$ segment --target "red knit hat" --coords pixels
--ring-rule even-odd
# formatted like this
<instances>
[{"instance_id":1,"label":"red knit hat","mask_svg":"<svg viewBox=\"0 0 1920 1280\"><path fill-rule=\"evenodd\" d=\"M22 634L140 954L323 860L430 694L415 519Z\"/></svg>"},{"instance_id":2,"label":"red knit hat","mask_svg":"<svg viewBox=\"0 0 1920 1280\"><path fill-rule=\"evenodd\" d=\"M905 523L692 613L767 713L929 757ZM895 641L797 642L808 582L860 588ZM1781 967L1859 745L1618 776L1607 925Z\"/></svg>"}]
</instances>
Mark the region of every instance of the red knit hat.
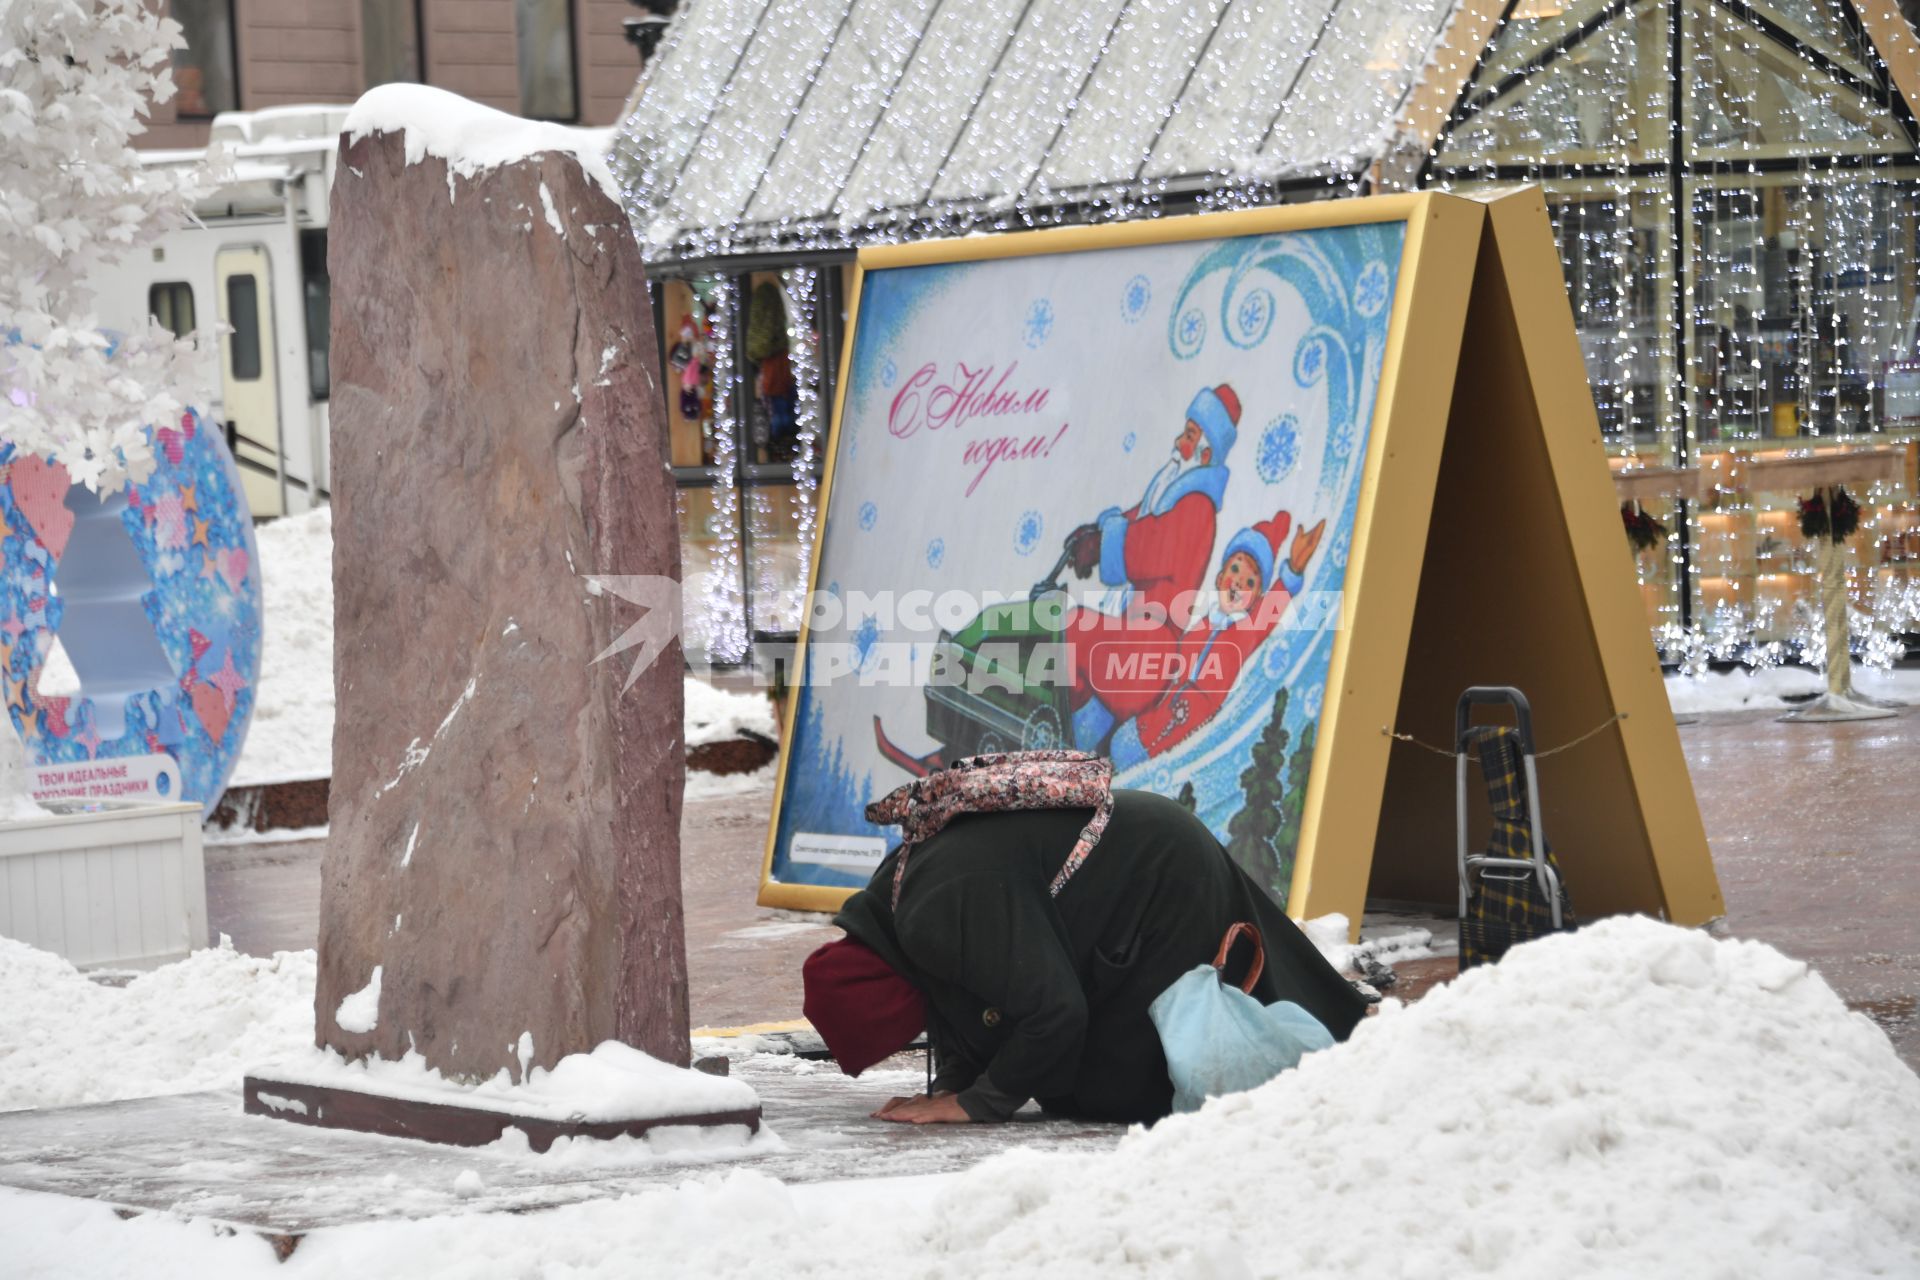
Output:
<instances>
[{"instance_id":1,"label":"red knit hat","mask_svg":"<svg viewBox=\"0 0 1920 1280\"><path fill-rule=\"evenodd\" d=\"M1241 404L1236 392L1230 385L1224 383L1214 387L1214 392L1221 402L1235 426L1239 424L1241 417Z\"/></svg>"},{"instance_id":2,"label":"red knit hat","mask_svg":"<svg viewBox=\"0 0 1920 1280\"><path fill-rule=\"evenodd\" d=\"M924 997L872 949L849 937L820 946L803 964L804 1013L846 1075L854 1076L906 1047L926 1025Z\"/></svg>"}]
</instances>

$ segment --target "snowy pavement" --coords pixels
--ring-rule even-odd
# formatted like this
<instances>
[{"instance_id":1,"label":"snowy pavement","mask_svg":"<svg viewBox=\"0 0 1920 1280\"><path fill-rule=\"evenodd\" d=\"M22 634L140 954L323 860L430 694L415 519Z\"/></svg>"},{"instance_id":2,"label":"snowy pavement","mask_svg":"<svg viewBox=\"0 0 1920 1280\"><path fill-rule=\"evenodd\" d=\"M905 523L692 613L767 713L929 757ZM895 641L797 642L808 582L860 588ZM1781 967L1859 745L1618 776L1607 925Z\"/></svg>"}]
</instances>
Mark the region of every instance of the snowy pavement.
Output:
<instances>
[{"instance_id":1,"label":"snowy pavement","mask_svg":"<svg viewBox=\"0 0 1920 1280\"><path fill-rule=\"evenodd\" d=\"M1120 1141L1122 1127L1045 1120L1032 1108L1012 1126L915 1129L866 1119L887 1098L924 1089L924 1073L914 1064L850 1079L830 1065L764 1054L739 1062L734 1076L759 1093L766 1127L750 1140L742 1130L663 1130L645 1140L570 1141L537 1156L515 1135L484 1148L459 1148L335 1129L301 1127L240 1111L238 1090L227 1089L92 1106L0 1114L0 1186L103 1200L126 1207L172 1211L278 1235L300 1235L327 1227L456 1213L522 1212L678 1184L707 1165L736 1163L787 1183L952 1173L1019 1145L1107 1150Z\"/></svg>"},{"instance_id":2,"label":"snowy pavement","mask_svg":"<svg viewBox=\"0 0 1920 1280\"><path fill-rule=\"evenodd\" d=\"M1848 1010L1816 972L1764 945L1622 917L1529 945L1408 1005L1390 1004L1353 1036L1265 1086L1121 1138L1042 1125L926 1132L859 1120L851 1083L817 1071L803 1082L825 1125L793 1112L786 1152L754 1152L724 1171L664 1166L675 1154L621 1149L538 1157L511 1149L423 1153L409 1144L292 1129L265 1149L227 1141L242 1116L182 1110L154 1141L175 1143L174 1179L199 1179L176 1213L118 1219L109 1205L31 1191L0 1191L0 1232L12 1276L449 1277L952 1277L1434 1277L1790 1280L1907 1275L1920 1251L1920 1082L1870 1020ZM0 1167L26 1160L35 1179L84 1178L132 1160L139 1135L80 1128L90 1110L0 1116ZM281 1193L310 1206L349 1192L389 1208L385 1221L319 1227L298 1239L222 1233L217 1222ZM907 1178L945 1144L976 1140L996 1154L962 1172ZM544 1212L504 1212L537 1178L543 1194L575 1199ZM587 1200L620 1189L597 1179L665 1176L677 1184ZM764 1087L774 1133L780 1086L756 1062L742 1073ZM858 1180L804 1181L844 1158ZM123 1178L119 1195L149 1195L156 1185ZM908 1072L858 1089L912 1085ZM626 1158L644 1166L626 1175L605 1168Z\"/></svg>"},{"instance_id":3,"label":"snowy pavement","mask_svg":"<svg viewBox=\"0 0 1920 1280\"><path fill-rule=\"evenodd\" d=\"M1142 1133L1033 1122L1001 1129L904 1130L863 1118L880 1097L920 1086L917 1068L857 1081L789 1058L748 1057L734 1070L762 1092L768 1133L528 1154L510 1142L470 1152L291 1126L239 1114L231 1079L246 1058L268 1058L311 1037L311 957L213 952L109 989L8 952L0 957L0 1109L185 1090L161 1101L0 1114L0 1272L9 1276L556 1276L1027 1276L1363 1277L1448 1275L1669 1278L1906 1276L1920 1250L1920 938L1920 871L1910 817L1920 710L1857 725L1784 725L1776 719L1793 672L1708 684L1705 715L1680 729L1737 940L1635 920L1604 921L1396 1005L1286 1078ZM799 1009L798 963L832 928L753 905L771 786L765 777L728 780L725 795L689 797L682 831L694 1021L716 1026L790 1017ZM321 843L226 846L209 857L214 922L257 950L311 946ZM266 1224L302 1235L286 1262L254 1231L223 1235L215 1221ZM104 1202L172 1208L122 1222ZM1423 990L1446 960L1404 965Z\"/></svg>"}]
</instances>

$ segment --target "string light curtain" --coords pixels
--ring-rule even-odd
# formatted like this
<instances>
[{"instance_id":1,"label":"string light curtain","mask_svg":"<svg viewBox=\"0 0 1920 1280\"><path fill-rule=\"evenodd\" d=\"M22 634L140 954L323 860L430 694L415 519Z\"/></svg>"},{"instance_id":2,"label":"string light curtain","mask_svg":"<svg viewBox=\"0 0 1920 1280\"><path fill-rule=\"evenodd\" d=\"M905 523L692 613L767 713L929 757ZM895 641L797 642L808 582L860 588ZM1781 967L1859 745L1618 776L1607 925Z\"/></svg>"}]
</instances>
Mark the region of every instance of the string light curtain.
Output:
<instances>
[{"instance_id":1,"label":"string light curtain","mask_svg":"<svg viewBox=\"0 0 1920 1280\"><path fill-rule=\"evenodd\" d=\"M1508 10L1424 176L1428 184L1458 189L1511 180L1540 181L1549 193L1602 423L1614 451L1639 466L1702 465L1713 478L1701 501L1667 505L1665 558L1641 556L1640 569L1674 652L1693 662L1736 657L1763 666L1796 650L1817 659L1820 642L1805 590L1812 561L1791 523L1791 496L1757 493L1734 460L1758 450L1794 456L1829 441L1872 441L1909 435L1912 425L1887 412L1886 368L1912 353L1920 180L1911 115L1847 0L1520 0ZM1877 512L1854 585L1869 602L1862 648L1878 660L1889 651L1884 628L1911 626L1907 574L1880 553L1911 523L1888 486L1863 496Z\"/></svg>"},{"instance_id":2,"label":"string light curtain","mask_svg":"<svg viewBox=\"0 0 1920 1280\"><path fill-rule=\"evenodd\" d=\"M616 140L616 172L648 258L662 270L720 270L730 260L810 269L868 243L1360 193L1408 150L1396 130L1409 95L1453 55L1442 41L1462 6L1446 0L705 0L681 9ZM1528 180L1546 187L1603 427L1612 450L1643 466L1692 466L1743 449L1803 450L1830 440L1905 438L1920 422L1897 414L1890 376L1920 401L1915 286L1920 184L1913 120L1849 0L1509 0L1442 133L1409 181L1449 190ZM1665 505L1666 544L1640 559L1643 583L1677 650L1770 661L1812 641L1790 587L1801 549L1728 464L1704 501ZM1920 539L1888 489L1866 493L1872 554ZM1885 629L1912 621L1904 575L1885 575L1864 646L1886 653ZM818 377L798 376L819 354L795 352L802 416L819 418ZM812 471L796 458L794 504L810 540Z\"/></svg>"},{"instance_id":3,"label":"string light curtain","mask_svg":"<svg viewBox=\"0 0 1920 1280\"><path fill-rule=\"evenodd\" d=\"M801 254L912 236L1156 215L1172 200L1234 202L1349 191L1391 137L1398 108L1455 8L1449 0L857 0L703 1L681 12L615 145L630 213L652 259L690 261L778 249Z\"/></svg>"}]
</instances>

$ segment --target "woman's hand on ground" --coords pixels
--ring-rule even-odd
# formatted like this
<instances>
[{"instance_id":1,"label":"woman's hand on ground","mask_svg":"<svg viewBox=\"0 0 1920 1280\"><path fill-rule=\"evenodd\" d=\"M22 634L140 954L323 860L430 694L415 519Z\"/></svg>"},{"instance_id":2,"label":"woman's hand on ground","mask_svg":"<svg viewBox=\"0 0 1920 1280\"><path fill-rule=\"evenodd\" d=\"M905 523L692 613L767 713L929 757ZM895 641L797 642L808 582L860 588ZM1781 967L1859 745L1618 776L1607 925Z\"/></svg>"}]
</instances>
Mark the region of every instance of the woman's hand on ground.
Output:
<instances>
[{"instance_id":1,"label":"woman's hand on ground","mask_svg":"<svg viewBox=\"0 0 1920 1280\"><path fill-rule=\"evenodd\" d=\"M960 1105L956 1094L949 1091L932 1095L893 1098L872 1114L871 1118L911 1124L970 1123L971 1119Z\"/></svg>"}]
</instances>

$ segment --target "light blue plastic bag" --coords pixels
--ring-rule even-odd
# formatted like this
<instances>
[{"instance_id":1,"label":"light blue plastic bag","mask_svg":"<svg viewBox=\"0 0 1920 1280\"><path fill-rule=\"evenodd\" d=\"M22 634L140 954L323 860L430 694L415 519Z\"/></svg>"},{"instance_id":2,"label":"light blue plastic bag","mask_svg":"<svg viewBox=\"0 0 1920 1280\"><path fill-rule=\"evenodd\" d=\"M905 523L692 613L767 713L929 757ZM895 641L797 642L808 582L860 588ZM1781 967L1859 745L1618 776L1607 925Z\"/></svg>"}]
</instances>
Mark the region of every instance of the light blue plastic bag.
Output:
<instances>
[{"instance_id":1,"label":"light blue plastic bag","mask_svg":"<svg viewBox=\"0 0 1920 1280\"><path fill-rule=\"evenodd\" d=\"M1265 1006L1245 991L1226 984L1221 970L1229 950L1241 934L1250 934L1258 951L1244 987L1252 988L1265 962L1258 932L1250 924L1237 924L1229 931L1214 965L1199 965L1176 980L1152 1002L1149 1012L1161 1039L1174 1089L1174 1111L1196 1111L1206 1099L1257 1087L1297 1064L1304 1054L1333 1045L1333 1037L1321 1023L1298 1004L1286 1000Z\"/></svg>"}]
</instances>

